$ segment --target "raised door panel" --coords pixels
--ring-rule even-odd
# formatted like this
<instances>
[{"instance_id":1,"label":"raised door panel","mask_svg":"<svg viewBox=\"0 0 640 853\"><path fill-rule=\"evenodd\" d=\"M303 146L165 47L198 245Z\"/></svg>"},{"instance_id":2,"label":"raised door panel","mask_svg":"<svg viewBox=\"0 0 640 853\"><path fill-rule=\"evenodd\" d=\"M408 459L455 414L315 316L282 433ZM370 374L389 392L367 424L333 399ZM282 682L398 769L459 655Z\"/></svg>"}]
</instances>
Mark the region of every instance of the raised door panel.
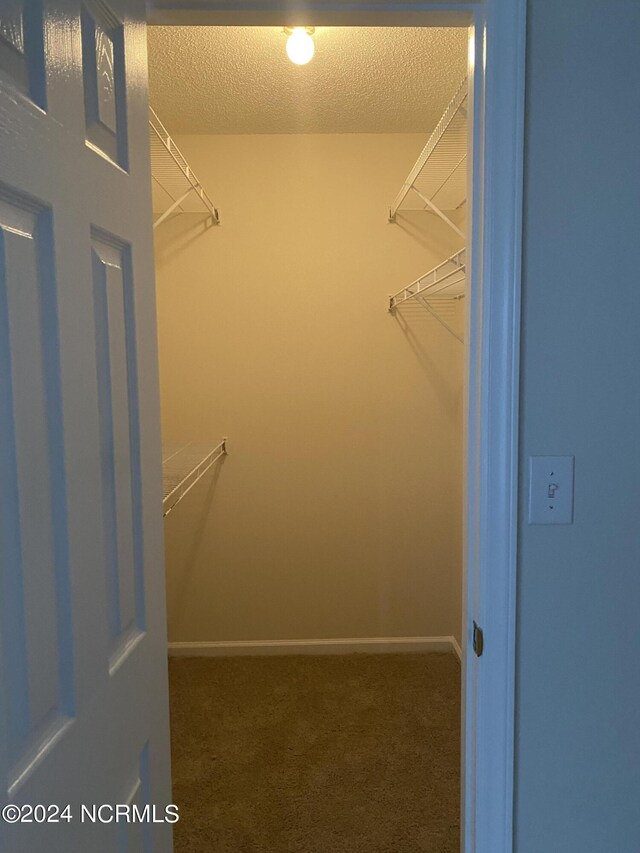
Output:
<instances>
[{"instance_id":1,"label":"raised door panel","mask_svg":"<svg viewBox=\"0 0 640 853\"><path fill-rule=\"evenodd\" d=\"M142 548L140 470L140 445L136 367L135 326L130 246L94 229L92 236L92 258L96 346L97 380L99 403L103 509L110 635L110 668L116 667L133 647L144 631L144 582L142 560Z\"/></svg>"},{"instance_id":2,"label":"raised door panel","mask_svg":"<svg viewBox=\"0 0 640 853\"><path fill-rule=\"evenodd\" d=\"M125 821L118 826L118 853L151 853L153 849L151 834L149 830L149 822L153 816L152 805L150 801L149 780L149 745L145 744L138 761L123 789L120 801L131 809L135 817L131 822ZM138 816L143 816L144 820L139 820Z\"/></svg>"},{"instance_id":3,"label":"raised door panel","mask_svg":"<svg viewBox=\"0 0 640 853\"><path fill-rule=\"evenodd\" d=\"M83 84L84 94L87 143L124 169L128 169L127 118L125 95L125 61L123 24L102 0L85 0L81 15Z\"/></svg>"},{"instance_id":4,"label":"raised door panel","mask_svg":"<svg viewBox=\"0 0 640 853\"><path fill-rule=\"evenodd\" d=\"M0 562L2 566L3 684L5 726L10 734L5 758L7 791L15 791L26 774L34 769L70 722L74 712L73 665L67 532L65 475L62 460L62 432L57 312L50 212L5 187L0 190L0 410L2 441L0 449Z\"/></svg>"},{"instance_id":5,"label":"raised door panel","mask_svg":"<svg viewBox=\"0 0 640 853\"><path fill-rule=\"evenodd\" d=\"M0 71L10 77L19 90L42 108L46 107L46 89L42 6L39 0L4 0L0 6Z\"/></svg>"}]
</instances>

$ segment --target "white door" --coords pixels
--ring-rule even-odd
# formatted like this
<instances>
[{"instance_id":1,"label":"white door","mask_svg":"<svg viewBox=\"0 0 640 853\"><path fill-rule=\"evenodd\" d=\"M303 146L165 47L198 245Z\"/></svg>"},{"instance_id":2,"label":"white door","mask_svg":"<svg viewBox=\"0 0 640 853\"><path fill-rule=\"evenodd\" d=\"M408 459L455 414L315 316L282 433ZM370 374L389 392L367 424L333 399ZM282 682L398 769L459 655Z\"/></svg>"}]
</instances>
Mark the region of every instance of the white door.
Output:
<instances>
[{"instance_id":1,"label":"white door","mask_svg":"<svg viewBox=\"0 0 640 853\"><path fill-rule=\"evenodd\" d=\"M147 124L146 41L143 0L0 0L0 779L2 804L70 807L63 816L51 808L46 816L59 822L41 824L42 812L31 814L31 822L0 821L0 850L15 853L100 853L104 851L171 851L171 824L114 822L108 807L121 804L156 804L156 820L162 820L170 795L158 390ZM96 824L79 810L81 805L107 805Z\"/></svg>"}]
</instances>

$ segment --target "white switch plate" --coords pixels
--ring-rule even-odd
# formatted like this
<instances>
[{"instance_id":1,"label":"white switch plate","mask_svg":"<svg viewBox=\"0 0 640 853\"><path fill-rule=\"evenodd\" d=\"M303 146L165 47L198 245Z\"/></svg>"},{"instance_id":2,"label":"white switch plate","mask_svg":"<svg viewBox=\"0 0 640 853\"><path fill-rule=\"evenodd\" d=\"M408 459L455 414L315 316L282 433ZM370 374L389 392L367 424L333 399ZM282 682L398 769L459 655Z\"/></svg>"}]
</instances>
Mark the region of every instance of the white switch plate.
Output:
<instances>
[{"instance_id":1,"label":"white switch plate","mask_svg":"<svg viewBox=\"0 0 640 853\"><path fill-rule=\"evenodd\" d=\"M529 524L573 524L574 460L574 456L531 456L530 460L529 497Z\"/></svg>"}]
</instances>

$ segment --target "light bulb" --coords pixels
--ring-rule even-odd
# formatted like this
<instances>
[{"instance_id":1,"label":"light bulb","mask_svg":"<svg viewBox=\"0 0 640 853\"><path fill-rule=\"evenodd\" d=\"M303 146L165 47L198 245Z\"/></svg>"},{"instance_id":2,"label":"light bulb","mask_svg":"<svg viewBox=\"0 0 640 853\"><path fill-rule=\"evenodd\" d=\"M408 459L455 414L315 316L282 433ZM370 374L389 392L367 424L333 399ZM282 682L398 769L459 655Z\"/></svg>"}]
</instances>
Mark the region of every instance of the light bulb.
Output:
<instances>
[{"instance_id":1,"label":"light bulb","mask_svg":"<svg viewBox=\"0 0 640 853\"><path fill-rule=\"evenodd\" d=\"M287 55L292 62L298 65L303 65L308 63L313 57L315 50L315 45L311 34L303 27L295 27L287 39L286 48Z\"/></svg>"}]
</instances>

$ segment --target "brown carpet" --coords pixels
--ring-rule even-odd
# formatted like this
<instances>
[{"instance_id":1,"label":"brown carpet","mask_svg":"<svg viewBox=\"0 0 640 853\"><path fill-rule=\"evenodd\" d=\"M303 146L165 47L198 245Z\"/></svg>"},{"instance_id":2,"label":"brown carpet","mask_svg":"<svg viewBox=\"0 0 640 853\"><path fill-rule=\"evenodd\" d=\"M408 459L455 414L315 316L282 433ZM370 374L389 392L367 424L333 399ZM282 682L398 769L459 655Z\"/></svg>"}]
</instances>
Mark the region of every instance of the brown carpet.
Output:
<instances>
[{"instance_id":1,"label":"brown carpet","mask_svg":"<svg viewBox=\"0 0 640 853\"><path fill-rule=\"evenodd\" d=\"M182 815L175 829L175 853L459 853L460 667L454 655L433 654L171 659L170 664L174 798Z\"/></svg>"}]
</instances>

